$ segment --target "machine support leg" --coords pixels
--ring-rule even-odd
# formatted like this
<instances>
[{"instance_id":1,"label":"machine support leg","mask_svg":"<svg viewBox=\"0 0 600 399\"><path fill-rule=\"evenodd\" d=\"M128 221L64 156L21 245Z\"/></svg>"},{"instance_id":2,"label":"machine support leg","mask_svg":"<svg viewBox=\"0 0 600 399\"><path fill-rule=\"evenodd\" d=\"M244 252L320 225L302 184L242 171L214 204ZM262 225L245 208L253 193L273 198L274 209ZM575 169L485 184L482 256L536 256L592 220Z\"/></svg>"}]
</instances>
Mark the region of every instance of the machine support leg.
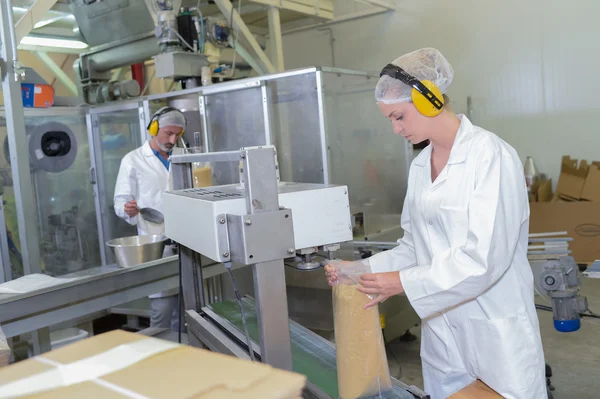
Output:
<instances>
[{"instance_id":1,"label":"machine support leg","mask_svg":"<svg viewBox=\"0 0 600 399\"><path fill-rule=\"evenodd\" d=\"M257 316L260 338L261 356L263 362L280 369L292 370L292 362L287 299L284 266L282 259L270 262L260 263L253 266Z\"/></svg>"}]
</instances>

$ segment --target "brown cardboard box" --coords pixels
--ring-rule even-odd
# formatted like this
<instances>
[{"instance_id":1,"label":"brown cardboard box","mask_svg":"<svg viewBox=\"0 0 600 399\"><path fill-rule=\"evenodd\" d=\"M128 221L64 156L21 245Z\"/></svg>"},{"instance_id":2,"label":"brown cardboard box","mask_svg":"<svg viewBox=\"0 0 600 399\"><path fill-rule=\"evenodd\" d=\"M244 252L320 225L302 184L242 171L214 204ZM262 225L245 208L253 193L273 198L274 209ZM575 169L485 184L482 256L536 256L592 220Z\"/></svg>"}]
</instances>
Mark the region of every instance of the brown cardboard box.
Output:
<instances>
[{"instance_id":1,"label":"brown cardboard box","mask_svg":"<svg viewBox=\"0 0 600 399\"><path fill-rule=\"evenodd\" d=\"M582 160L578 167L577 160L572 159L568 156L563 156L561 166L561 171L558 182L556 191L558 195L575 199L580 199L582 191L588 172L588 165L586 161Z\"/></svg>"},{"instance_id":2,"label":"brown cardboard box","mask_svg":"<svg viewBox=\"0 0 600 399\"><path fill-rule=\"evenodd\" d=\"M583 202L577 201L573 202L553 201L555 202L537 203L530 203L530 233L539 233L561 231L567 231L569 237L574 238L569 246L576 261L580 263L592 262L597 259L600 259L600 203L594 202Z\"/></svg>"},{"instance_id":3,"label":"brown cardboard box","mask_svg":"<svg viewBox=\"0 0 600 399\"><path fill-rule=\"evenodd\" d=\"M234 357L180 345L155 354L116 371L110 365L121 364L139 353L147 353L152 348L165 345L165 341L121 331L114 331L90 338L34 358L0 369L0 391L7 395L12 383L28 382L25 387L39 387L45 380L59 383L65 379L52 375L44 377L43 372L54 373L59 365L64 365L63 370L68 379L82 377L81 382L19 397L41 399L87 398L120 399L139 397L149 397L160 399L192 398L196 399L273 398L299 398L305 383L305 376L276 369L264 364L245 361ZM97 365L110 370L102 370L96 378L90 379L94 372L99 369ZM114 354L112 361L106 361L106 353ZM126 351L128 346L136 346L133 352ZM88 365L81 365L82 359ZM29 378L31 382L22 379Z\"/></svg>"},{"instance_id":4,"label":"brown cardboard box","mask_svg":"<svg viewBox=\"0 0 600 399\"><path fill-rule=\"evenodd\" d=\"M589 168L588 173L581 194L581 198L589 201L593 201L600 202L600 162L593 161Z\"/></svg>"},{"instance_id":5,"label":"brown cardboard box","mask_svg":"<svg viewBox=\"0 0 600 399\"><path fill-rule=\"evenodd\" d=\"M479 380L477 380L471 384L454 394L447 399L501 399L502 397L497 393L485 384Z\"/></svg>"},{"instance_id":6,"label":"brown cardboard box","mask_svg":"<svg viewBox=\"0 0 600 399\"><path fill-rule=\"evenodd\" d=\"M544 180L538 180L533 183L529 195L529 202L548 202L552 200L554 196L552 189L552 179L548 179Z\"/></svg>"}]
</instances>

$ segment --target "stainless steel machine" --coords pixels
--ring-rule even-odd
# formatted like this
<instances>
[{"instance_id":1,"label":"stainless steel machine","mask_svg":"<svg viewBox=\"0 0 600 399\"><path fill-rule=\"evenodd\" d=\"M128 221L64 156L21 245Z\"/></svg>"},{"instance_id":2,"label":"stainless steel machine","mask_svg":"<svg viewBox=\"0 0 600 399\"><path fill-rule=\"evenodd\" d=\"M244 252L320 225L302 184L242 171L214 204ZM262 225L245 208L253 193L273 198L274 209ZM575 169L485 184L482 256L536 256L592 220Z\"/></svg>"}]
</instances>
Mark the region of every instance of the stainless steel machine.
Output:
<instances>
[{"instance_id":1,"label":"stainless steel machine","mask_svg":"<svg viewBox=\"0 0 600 399\"><path fill-rule=\"evenodd\" d=\"M284 269L288 310L291 323L292 349L297 348L293 337L310 335L307 327L327 334L332 332L331 291L324 281L320 264L336 247L328 244L349 240L334 255L348 259L360 256L360 246L350 241L393 241L402 235L399 223L406 177L406 162L403 144L390 133L388 124L373 106L372 93L377 77L365 72L313 67L208 86L83 108L56 107L45 110L27 109L23 130L31 135L37 126L55 122L65 124L75 136L77 156L72 166L57 172L36 169L41 185L25 184L18 187L33 189L30 197L21 196L9 179L11 175L31 176L30 170L0 157L0 173L7 172L5 181L6 219L16 250L25 242L17 238L25 237L30 247L46 241L39 258L53 255L57 241L76 237L71 209L78 205L78 225L87 261L76 260L80 253L78 240L70 240L72 247L66 248L73 260L65 269L62 261L47 269L39 265L38 273L44 269L55 277L73 276L79 279L53 288L52 292L37 292L0 299L0 322L12 336L103 310L167 289L177 287L177 261L170 258L119 271L105 243L109 240L135 234L135 228L116 217L113 205L114 186L120 161L126 153L140 146L148 137L145 129L153 112L165 104L183 108L189 123L189 132L198 152L230 152L245 147L274 145L277 149L277 169L282 182L280 204L289 208L286 196L323 185L338 185L328 191L346 199L349 209L344 210L344 238L329 241L318 239L320 216L302 215L298 209L292 211L295 240L307 237L318 241L294 241L295 254L286 254ZM197 283L206 287L205 303L237 322L241 319L229 311L237 309L235 294L228 281L223 258L217 262L195 257L203 277ZM409 304L387 301L381 309L386 318L386 339L391 340L419 321ZM213 185L234 185L239 195L240 178L239 166L236 162L212 162ZM231 273L237 278L238 292L254 297L255 283L251 268L233 262ZM41 229L21 223L15 204L25 204L28 197L35 199L26 209L38 211L26 213ZM0 141L4 138L4 115L8 126L12 110L0 110ZM29 143L23 134L24 141L11 156L29 153ZM329 359L334 359L334 349L329 343L320 341ZM248 317L252 325L252 307L248 302ZM9 238L11 262L14 266L13 247ZM17 218L22 234L16 235ZM339 193L340 187L347 187L347 194ZM312 225L301 224L300 220L310 220ZM47 224L50 215L60 215ZM219 310L216 303L225 303Z\"/></svg>"},{"instance_id":2,"label":"stainless steel machine","mask_svg":"<svg viewBox=\"0 0 600 399\"><path fill-rule=\"evenodd\" d=\"M173 190L164 194L164 211L167 236L180 243L180 260L186 324L190 344L251 360L259 359L263 362L282 369L299 371L307 376L309 383L304 397L337 398L335 351L330 343L289 319L284 268L285 259L293 258L297 251L310 246L329 252L339 248L338 244L352 239L347 187L321 184L278 183L274 147L266 146L216 153L175 155L171 157L173 172ZM229 302L207 303L199 254L223 263L230 276L237 298L237 309ZM192 167L193 162L232 162L239 165L243 178L241 187L236 184L203 188L193 188ZM252 266L254 285L254 299L241 297L231 270L235 266L239 267ZM395 381L394 398L422 398L427 396L416 388Z\"/></svg>"}]
</instances>

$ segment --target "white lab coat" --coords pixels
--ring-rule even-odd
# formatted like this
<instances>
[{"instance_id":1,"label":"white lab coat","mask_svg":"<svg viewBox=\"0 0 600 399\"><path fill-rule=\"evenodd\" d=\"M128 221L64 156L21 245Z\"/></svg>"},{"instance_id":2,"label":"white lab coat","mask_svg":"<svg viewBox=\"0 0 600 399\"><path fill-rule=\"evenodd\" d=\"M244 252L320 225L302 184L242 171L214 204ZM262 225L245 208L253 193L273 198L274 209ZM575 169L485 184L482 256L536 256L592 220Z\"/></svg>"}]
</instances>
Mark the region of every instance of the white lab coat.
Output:
<instances>
[{"instance_id":1,"label":"white lab coat","mask_svg":"<svg viewBox=\"0 0 600 399\"><path fill-rule=\"evenodd\" d=\"M125 212L124 207L125 203L135 199L139 208L148 207L163 212L163 201L162 196L164 191L170 188L171 181L169 172L164 165L153 152L148 141L140 147L128 153L122 160L120 166L115 188L114 199L115 213L129 224L137 226L138 234L143 235L151 234L160 235L165 234L164 223L158 224L149 222L139 215L130 218ZM152 298L156 298L178 294L178 289L173 289L149 296Z\"/></svg>"},{"instance_id":2,"label":"white lab coat","mask_svg":"<svg viewBox=\"0 0 600 399\"><path fill-rule=\"evenodd\" d=\"M527 255L529 220L529 205L521 162L515 150L495 135L471 124L465 116L459 115L461 122L447 165L432 184L431 179L431 145L424 149L414 160L411 166L401 224L406 233L395 249L377 254L369 259L373 272L399 271L406 296L422 320L421 353L425 391L434 399L446 398L479 378L506 399L546 399L545 365L538 320L534 303L534 282Z\"/></svg>"}]
</instances>

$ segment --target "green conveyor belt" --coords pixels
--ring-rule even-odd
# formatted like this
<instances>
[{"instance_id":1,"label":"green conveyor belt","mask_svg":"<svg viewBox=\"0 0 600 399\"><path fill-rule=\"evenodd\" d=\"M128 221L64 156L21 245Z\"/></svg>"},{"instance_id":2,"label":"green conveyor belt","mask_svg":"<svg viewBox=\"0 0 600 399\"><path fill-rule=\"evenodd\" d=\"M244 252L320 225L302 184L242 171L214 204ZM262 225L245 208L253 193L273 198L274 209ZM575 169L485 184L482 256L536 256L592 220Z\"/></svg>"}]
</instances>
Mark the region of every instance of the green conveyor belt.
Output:
<instances>
[{"instance_id":1,"label":"green conveyor belt","mask_svg":"<svg viewBox=\"0 0 600 399\"><path fill-rule=\"evenodd\" d=\"M324 343L307 334L303 328L290 324L293 370L306 376L310 382L332 398L338 398L337 373L335 351L331 346ZM209 305L217 315L226 319L243 332L241 314L237 302L225 301ZM244 298L244 307L249 334L254 342L258 342L258 328L254 301ZM395 384L393 390L386 397L393 399L414 399L413 395Z\"/></svg>"},{"instance_id":2,"label":"green conveyor belt","mask_svg":"<svg viewBox=\"0 0 600 399\"><path fill-rule=\"evenodd\" d=\"M338 398L337 374L335 364L327 364L330 362L315 361L315 356L306 350L306 348L292 339L292 352L293 370L299 373L307 376L308 380L318 387L324 392L333 398ZM227 302L216 303L211 305L214 312L228 320L233 324L241 331L243 331L241 315L237 302ZM258 329L255 308L245 301L245 308L247 325L251 337L254 342L258 342Z\"/></svg>"}]
</instances>

